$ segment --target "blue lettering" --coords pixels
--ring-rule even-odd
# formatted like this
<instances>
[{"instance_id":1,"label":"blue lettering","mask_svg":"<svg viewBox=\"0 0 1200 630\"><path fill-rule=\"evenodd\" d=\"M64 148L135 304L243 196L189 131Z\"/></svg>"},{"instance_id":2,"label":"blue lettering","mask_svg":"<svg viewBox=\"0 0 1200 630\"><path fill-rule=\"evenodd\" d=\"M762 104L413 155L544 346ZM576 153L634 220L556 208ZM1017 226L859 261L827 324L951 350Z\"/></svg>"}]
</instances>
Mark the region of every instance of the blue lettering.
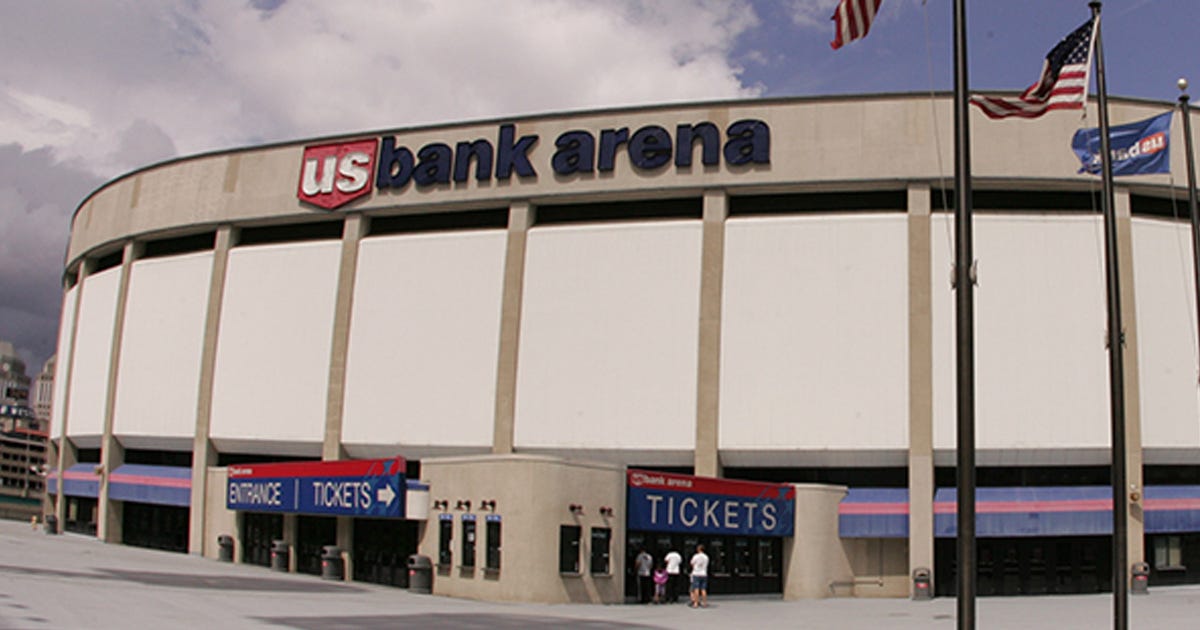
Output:
<instances>
[{"instance_id":1,"label":"blue lettering","mask_svg":"<svg viewBox=\"0 0 1200 630\"><path fill-rule=\"evenodd\" d=\"M519 177L536 177L536 173L528 158L528 153L538 139L538 135L531 135L523 136L514 143L515 125L507 124L500 127L497 149L496 179L509 180L514 169Z\"/></svg>"},{"instance_id":2,"label":"blue lettering","mask_svg":"<svg viewBox=\"0 0 1200 630\"><path fill-rule=\"evenodd\" d=\"M456 146L456 151L454 169L454 181L459 183L467 181L470 168L470 160L474 157L476 161L476 173L475 177L477 181L487 181L491 176L493 157L493 149L490 143L483 139L472 142L459 142Z\"/></svg>"},{"instance_id":3,"label":"blue lettering","mask_svg":"<svg viewBox=\"0 0 1200 630\"><path fill-rule=\"evenodd\" d=\"M694 126L683 124L677 126L675 166L680 167L691 167L695 141L699 140L701 144L701 163L706 166L713 166L719 164L720 143L719 132L716 126L710 122L705 122Z\"/></svg>"},{"instance_id":4,"label":"blue lettering","mask_svg":"<svg viewBox=\"0 0 1200 630\"><path fill-rule=\"evenodd\" d=\"M629 135L628 128L622 128L614 130L606 129L601 132L598 166L598 170L602 172L608 172L614 169L615 156L620 146L627 143Z\"/></svg>"},{"instance_id":5,"label":"blue lettering","mask_svg":"<svg viewBox=\"0 0 1200 630\"><path fill-rule=\"evenodd\" d=\"M663 127L651 125L640 129L634 133L629 142L628 151L631 161L636 168L650 170L662 167L670 161L672 153L672 141L667 131Z\"/></svg>"},{"instance_id":6,"label":"blue lettering","mask_svg":"<svg viewBox=\"0 0 1200 630\"><path fill-rule=\"evenodd\" d=\"M724 148L724 154L726 162L731 165L740 165L752 163L759 164L769 164L770 134L769 128L764 122L757 120L743 120L732 123L727 130L728 139Z\"/></svg>"},{"instance_id":7,"label":"blue lettering","mask_svg":"<svg viewBox=\"0 0 1200 630\"><path fill-rule=\"evenodd\" d=\"M595 152L595 141L592 135L585 131L570 131L559 136L555 143L558 148L552 159L552 168L557 174L564 175L575 173L589 173L593 171L593 156Z\"/></svg>"},{"instance_id":8,"label":"blue lettering","mask_svg":"<svg viewBox=\"0 0 1200 630\"><path fill-rule=\"evenodd\" d=\"M438 143L432 143L421 148L418 154L419 162L416 167L413 178L418 186L427 186L449 183L451 176L452 150L446 144Z\"/></svg>"},{"instance_id":9,"label":"blue lettering","mask_svg":"<svg viewBox=\"0 0 1200 630\"><path fill-rule=\"evenodd\" d=\"M405 146L395 147L395 137L386 137L382 139L376 180L376 187L380 189L392 188L398 190L405 187L413 174L414 166L414 158L410 150Z\"/></svg>"}]
</instances>

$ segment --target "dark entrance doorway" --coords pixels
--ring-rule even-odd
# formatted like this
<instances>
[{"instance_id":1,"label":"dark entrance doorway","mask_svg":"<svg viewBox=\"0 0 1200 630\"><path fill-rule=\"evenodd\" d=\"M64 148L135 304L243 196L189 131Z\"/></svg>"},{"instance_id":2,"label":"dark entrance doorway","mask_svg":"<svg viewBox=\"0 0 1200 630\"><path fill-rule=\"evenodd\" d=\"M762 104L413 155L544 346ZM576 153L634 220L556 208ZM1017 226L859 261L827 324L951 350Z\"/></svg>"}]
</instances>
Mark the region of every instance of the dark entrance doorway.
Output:
<instances>
[{"instance_id":1,"label":"dark entrance doorway","mask_svg":"<svg viewBox=\"0 0 1200 630\"><path fill-rule=\"evenodd\" d=\"M353 534L354 545L353 554L353 580L394 586L408 588L407 557L417 552L418 527L416 521L389 519L355 519Z\"/></svg>"},{"instance_id":2,"label":"dark entrance doorway","mask_svg":"<svg viewBox=\"0 0 1200 630\"><path fill-rule=\"evenodd\" d=\"M296 572L317 575L321 575L321 557L324 546L337 545L337 531L336 518L330 517L298 516L297 531L296 556Z\"/></svg>"},{"instance_id":3,"label":"dark entrance doorway","mask_svg":"<svg viewBox=\"0 0 1200 630\"><path fill-rule=\"evenodd\" d=\"M241 539L243 547L243 563L270 567L270 552L273 540L283 539L283 516L279 514L244 512L241 515Z\"/></svg>"},{"instance_id":4,"label":"dark entrance doorway","mask_svg":"<svg viewBox=\"0 0 1200 630\"><path fill-rule=\"evenodd\" d=\"M176 552L187 552L190 509L185 507L147 504L125 501L122 510L122 533L123 543L129 545Z\"/></svg>"},{"instance_id":5,"label":"dark entrance doorway","mask_svg":"<svg viewBox=\"0 0 1200 630\"><path fill-rule=\"evenodd\" d=\"M1106 536L1078 536L1074 537L982 538L977 540L977 574L976 591L979 596L1004 595L1069 594L1111 592L1111 538ZM952 539L937 539L935 546L936 595L953 596L956 590L956 540Z\"/></svg>"},{"instance_id":6,"label":"dark entrance doorway","mask_svg":"<svg viewBox=\"0 0 1200 630\"><path fill-rule=\"evenodd\" d=\"M674 534L655 532L632 531L627 535L625 595L627 599L637 597L637 583L634 559L643 546L654 558L656 567L671 549L679 551L683 558L682 572L686 574L689 560L699 544L704 544L709 558L709 595L746 594L782 594L782 537L768 537ZM686 592L680 595L686 602Z\"/></svg>"}]
</instances>

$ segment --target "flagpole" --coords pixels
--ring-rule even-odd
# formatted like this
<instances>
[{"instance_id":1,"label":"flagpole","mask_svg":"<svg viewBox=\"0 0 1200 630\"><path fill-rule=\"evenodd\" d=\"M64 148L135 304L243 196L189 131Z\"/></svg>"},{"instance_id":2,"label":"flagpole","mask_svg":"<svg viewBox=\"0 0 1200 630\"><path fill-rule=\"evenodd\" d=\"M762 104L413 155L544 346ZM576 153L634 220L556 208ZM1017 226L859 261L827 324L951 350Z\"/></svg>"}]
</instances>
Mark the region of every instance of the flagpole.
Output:
<instances>
[{"instance_id":1,"label":"flagpole","mask_svg":"<svg viewBox=\"0 0 1200 630\"><path fill-rule=\"evenodd\" d=\"M1195 296L1197 303L1198 325L1200 325L1200 212L1197 207L1193 145L1190 117L1189 96L1186 92L1189 83L1182 77L1177 84L1182 93L1178 98L1182 114L1186 159L1189 203L1192 233L1193 257L1195 288Z\"/></svg>"},{"instance_id":2,"label":"flagpole","mask_svg":"<svg viewBox=\"0 0 1200 630\"><path fill-rule=\"evenodd\" d=\"M969 114L965 0L954 0L954 74L955 168L955 241L956 245L954 282L956 323L957 479L957 617L959 630L975 629L976 598L975 473L974 327L972 206L969 128Z\"/></svg>"},{"instance_id":3,"label":"flagpole","mask_svg":"<svg viewBox=\"0 0 1200 630\"><path fill-rule=\"evenodd\" d=\"M1107 336L1109 355L1112 469L1112 523L1113 527L1112 550L1113 623L1116 630L1125 630L1128 626L1128 578L1127 543L1128 531L1126 489L1127 485L1123 361L1123 327L1121 317L1117 237L1103 50L1099 18L1102 2L1094 0L1088 4L1092 11L1095 33L1094 38L1103 179L1103 205L1105 236L1105 265L1107 281L1108 323Z\"/></svg>"}]
</instances>

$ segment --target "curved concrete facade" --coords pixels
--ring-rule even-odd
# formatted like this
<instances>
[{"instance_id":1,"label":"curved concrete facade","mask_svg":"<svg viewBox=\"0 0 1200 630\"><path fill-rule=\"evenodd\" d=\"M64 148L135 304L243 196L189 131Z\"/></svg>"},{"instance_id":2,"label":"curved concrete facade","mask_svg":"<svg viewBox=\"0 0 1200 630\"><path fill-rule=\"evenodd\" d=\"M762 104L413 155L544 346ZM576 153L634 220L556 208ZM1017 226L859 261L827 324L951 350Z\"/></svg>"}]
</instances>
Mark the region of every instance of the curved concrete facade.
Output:
<instances>
[{"instance_id":1,"label":"curved concrete facade","mask_svg":"<svg viewBox=\"0 0 1200 630\"><path fill-rule=\"evenodd\" d=\"M951 109L948 97L873 96L709 103L562 114L376 132L207 154L151 166L114 180L82 202L72 223L58 358L66 376L56 390L54 437L73 446L60 451L60 470L74 463L76 449L102 449L105 467L120 463L121 448L190 453L199 472L225 454L325 458L472 456L515 452L646 467L690 467L696 474L719 476L725 468L907 468L912 496L932 496L934 466L954 464L954 367L950 224L941 190L952 187ZM1082 121L1065 112L1030 121L993 122L971 114L976 198L978 443L980 464L999 467L1099 465L1109 461L1102 221L1088 201L1100 184L1079 169L1068 142ZM1141 464L1184 465L1200 462L1200 418L1188 224L1161 209L1175 207L1186 217L1186 191L1169 174L1118 179L1116 204L1121 237L1131 481L1141 484ZM305 148L360 142L379 141L364 193L351 164L334 180L361 195L330 211L298 198L321 181L304 182ZM915 502L907 548L911 566L932 566L932 506ZM1115 100L1109 114L1116 123L1170 110L1170 104ZM204 472L193 475L192 545L198 551L204 534ZM1174 164L1185 163L1177 124L1170 144Z\"/></svg>"}]
</instances>

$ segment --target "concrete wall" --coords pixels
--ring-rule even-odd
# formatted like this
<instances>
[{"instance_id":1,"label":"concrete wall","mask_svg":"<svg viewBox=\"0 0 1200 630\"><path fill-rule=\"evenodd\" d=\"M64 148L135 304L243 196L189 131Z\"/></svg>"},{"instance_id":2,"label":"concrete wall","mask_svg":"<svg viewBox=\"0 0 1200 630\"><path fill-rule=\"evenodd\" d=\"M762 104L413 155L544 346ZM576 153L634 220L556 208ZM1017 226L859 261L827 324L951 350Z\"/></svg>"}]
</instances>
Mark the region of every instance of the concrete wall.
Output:
<instances>
[{"instance_id":1,"label":"concrete wall","mask_svg":"<svg viewBox=\"0 0 1200 630\"><path fill-rule=\"evenodd\" d=\"M505 234L500 230L371 237L361 242L351 319L342 439L355 457L393 455L398 444L407 448L406 455L413 458L429 445L469 448L485 452L491 448L492 440ZM393 453L373 453L371 448L384 443Z\"/></svg>"},{"instance_id":2,"label":"concrete wall","mask_svg":"<svg viewBox=\"0 0 1200 630\"><path fill-rule=\"evenodd\" d=\"M210 251L197 254L135 261L131 271L115 405L113 433L124 438L126 446L150 447L172 438L190 448L195 431L197 399L209 281L213 258Z\"/></svg>"},{"instance_id":3,"label":"concrete wall","mask_svg":"<svg viewBox=\"0 0 1200 630\"><path fill-rule=\"evenodd\" d=\"M908 363L906 245L906 219L903 213L806 216L732 218L727 224L721 364L720 418L722 462L739 466L832 464L829 452L838 453L838 463L899 464L907 448Z\"/></svg>"},{"instance_id":4,"label":"concrete wall","mask_svg":"<svg viewBox=\"0 0 1200 630\"><path fill-rule=\"evenodd\" d=\"M326 399L340 243L336 240L234 248L231 252L222 308L212 399L211 438L221 450L240 451L245 442L261 441L287 444L279 450L296 454L319 454L325 431Z\"/></svg>"},{"instance_id":5,"label":"concrete wall","mask_svg":"<svg viewBox=\"0 0 1200 630\"><path fill-rule=\"evenodd\" d=\"M219 558L218 535L231 535L235 541L234 559L240 562L242 555L242 544L238 523L237 512L226 509L227 469L223 467L210 467L207 472L206 495L202 555L211 558Z\"/></svg>"},{"instance_id":6,"label":"concrete wall","mask_svg":"<svg viewBox=\"0 0 1200 630\"><path fill-rule=\"evenodd\" d=\"M445 513L454 516L453 566L437 569L432 586L435 594L496 601L617 603L623 601L624 581L625 476L623 467L565 461L555 458L525 455L499 455L495 456L426 459L422 463L422 481L431 485L431 501L449 501L448 511L431 510L418 548L436 563L438 559L438 514ZM559 529L562 524L582 526L581 574L565 575L559 572ZM461 569L462 510L454 509L459 500L469 500L478 521L477 558L474 570ZM612 529L610 573L594 576L587 570L590 553L590 531L594 526ZM485 558L484 519L490 512L502 516L502 569L495 573L484 572ZM480 511L479 504L484 499L496 500L495 512ZM571 504L583 505L583 513L575 516L568 509ZM601 506L614 509L611 517L601 515Z\"/></svg>"},{"instance_id":7,"label":"concrete wall","mask_svg":"<svg viewBox=\"0 0 1200 630\"><path fill-rule=\"evenodd\" d=\"M853 571L838 534L837 506L846 493L846 487L820 484L795 484L796 492L795 524L793 538L784 541L783 596L786 600L826 598L835 595L832 584L853 579Z\"/></svg>"},{"instance_id":8,"label":"concrete wall","mask_svg":"<svg viewBox=\"0 0 1200 630\"><path fill-rule=\"evenodd\" d=\"M81 447L99 448L104 431L108 379L121 272L119 265L92 275L84 280L79 308L79 322L75 340L73 362L68 393L70 400L66 421L67 435Z\"/></svg>"}]
</instances>

